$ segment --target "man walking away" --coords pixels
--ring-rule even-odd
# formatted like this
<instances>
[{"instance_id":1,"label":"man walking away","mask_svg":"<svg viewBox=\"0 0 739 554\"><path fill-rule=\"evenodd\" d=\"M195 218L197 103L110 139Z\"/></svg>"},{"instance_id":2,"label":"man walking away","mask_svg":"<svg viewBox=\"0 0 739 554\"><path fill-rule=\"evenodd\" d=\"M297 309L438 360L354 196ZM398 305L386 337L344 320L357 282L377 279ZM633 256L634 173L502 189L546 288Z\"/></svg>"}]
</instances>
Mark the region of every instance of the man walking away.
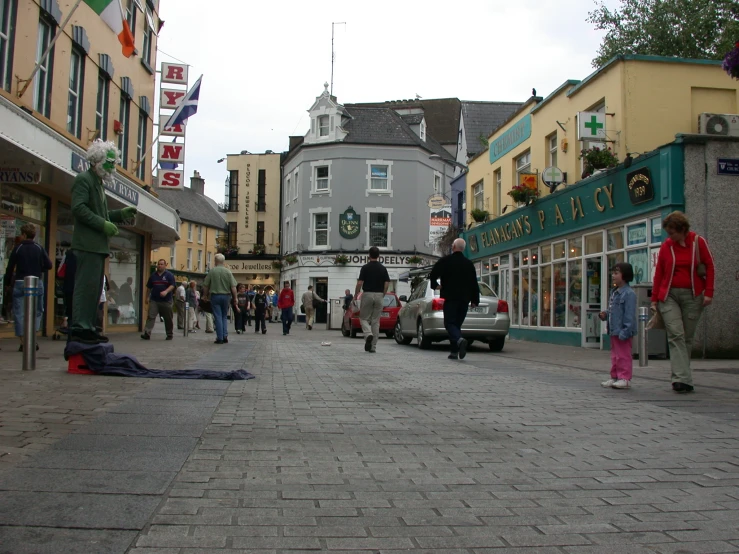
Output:
<instances>
[{"instance_id":1,"label":"man walking away","mask_svg":"<svg viewBox=\"0 0 739 554\"><path fill-rule=\"evenodd\" d=\"M379 261L379 248L374 246L369 249L369 262L361 268L355 291L355 298L362 292L360 311L360 320L365 339L365 351L375 353L379 334L379 325L383 304L384 297L387 292L390 281L387 270Z\"/></svg>"},{"instance_id":2,"label":"man walking away","mask_svg":"<svg viewBox=\"0 0 739 554\"><path fill-rule=\"evenodd\" d=\"M196 286L196 282L194 280L189 282L189 286L186 290L186 300L188 307L188 311L185 322L188 327L188 333L196 333L195 327L197 320L197 316L196 311L198 298Z\"/></svg>"},{"instance_id":3,"label":"man walking away","mask_svg":"<svg viewBox=\"0 0 739 554\"><path fill-rule=\"evenodd\" d=\"M166 340L173 340L173 302L172 293L175 289L176 283L173 274L166 269L167 263L163 258L157 261L157 269L150 277L146 285L150 290L150 301L144 333L140 337L145 340L150 340L152 330L158 316L163 317L166 333ZM184 303L182 312L184 312Z\"/></svg>"},{"instance_id":4,"label":"man walking away","mask_svg":"<svg viewBox=\"0 0 739 554\"><path fill-rule=\"evenodd\" d=\"M462 337L461 331L469 306L476 307L480 301L480 296L474 264L462 254L466 246L464 239L458 238L452 244L452 254L437 261L430 275L430 285L433 290L437 289L441 279L441 288L440 295L444 300L443 310L445 327L448 333L451 346L451 352L448 359L462 359L466 356L467 340Z\"/></svg>"},{"instance_id":5,"label":"man walking away","mask_svg":"<svg viewBox=\"0 0 739 554\"><path fill-rule=\"evenodd\" d=\"M179 283L177 287L174 295L175 301L175 306L177 313L177 329L183 329L186 321L185 307L186 295L185 281Z\"/></svg>"},{"instance_id":6,"label":"man walking away","mask_svg":"<svg viewBox=\"0 0 739 554\"><path fill-rule=\"evenodd\" d=\"M204 296L210 300L215 323L216 337L215 344L228 344L228 320L229 300L232 300L234 313L240 313L237 301L237 283L231 271L224 266L225 256L219 253L215 257L215 266L207 275L204 281Z\"/></svg>"},{"instance_id":7,"label":"man walking away","mask_svg":"<svg viewBox=\"0 0 739 554\"><path fill-rule=\"evenodd\" d=\"M302 304L304 308L306 319L306 327L308 330L312 330L312 326L315 318L315 311L319 304L327 301L317 295L313 290L313 286L311 284L306 292L302 295Z\"/></svg>"},{"instance_id":8,"label":"man walking away","mask_svg":"<svg viewBox=\"0 0 739 554\"><path fill-rule=\"evenodd\" d=\"M290 282L285 280L283 289L280 292L278 299L278 308L282 311L281 316L283 327L283 336L288 335L289 333L293 317L293 309L295 302L294 293L290 287Z\"/></svg>"},{"instance_id":9,"label":"man walking away","mask_svg":"<svg viewBox=\"0 0 739 554\"><path fill-rule=\"evenodd\" d=\"M259 287L254 297L255 321L255 333L259 332L261 325L262 335L267 333L265 318L268 302L268 297L264 290L260 287Z\"/></svg>"}]
</instances>

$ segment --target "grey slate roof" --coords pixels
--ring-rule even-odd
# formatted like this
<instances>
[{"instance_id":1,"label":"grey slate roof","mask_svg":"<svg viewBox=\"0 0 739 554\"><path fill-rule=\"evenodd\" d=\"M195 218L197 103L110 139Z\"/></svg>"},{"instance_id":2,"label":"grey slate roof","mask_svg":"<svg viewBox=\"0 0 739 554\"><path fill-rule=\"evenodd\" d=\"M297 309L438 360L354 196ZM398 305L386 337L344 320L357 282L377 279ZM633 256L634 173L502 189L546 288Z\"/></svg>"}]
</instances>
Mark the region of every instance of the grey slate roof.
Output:
<instances>
[{"instance_id":1,"label":"grey slate roof","mask_svg":"<svg viewBox=\"0 0 739 554\"><path fill-rule=\"evenodd\" d=\"M172 208L178 210L181 220L219 229L226 229L226 224L225 219L222 215L215 207L213 200L202 195L189 188L186 187L182 190L178 190L156 189L159 199Z\"/></svg>"},{"instance_id":2,"label":"grey slate roof","mask_svg":"<svg viewBox=\"0 0 739 554\"><path fill-rule=\"evenodd\" d=\"M409 114L401 115L401 118L409 125L419 125L424 118L424 115L419 113L420 114Z\"/></svg>"},{"instance_id":3,"label":"grey slate roof","mask_svg":"<svg viewBox=\"0 0 739 554\"><path fill-rule=\"evenodd\" d=\"M518 102L496 102L474 101L462 101L462 115L464 122L467 146L467 156L471 158L486 148L480 141L480 137L487 138L517 110L524 103Z\"/></svg>"}]
</instances>

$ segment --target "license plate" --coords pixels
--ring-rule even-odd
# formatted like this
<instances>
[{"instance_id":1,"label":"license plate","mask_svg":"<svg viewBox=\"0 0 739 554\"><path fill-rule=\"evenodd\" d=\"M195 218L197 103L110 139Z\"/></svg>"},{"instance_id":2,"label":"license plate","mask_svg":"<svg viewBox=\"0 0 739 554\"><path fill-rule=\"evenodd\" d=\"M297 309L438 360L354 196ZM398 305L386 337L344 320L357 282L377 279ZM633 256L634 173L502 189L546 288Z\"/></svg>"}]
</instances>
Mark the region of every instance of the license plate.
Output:
<instances>
[{"instance_id":1,"label":"license plate","mask_svg":"<svg viewBox=\"0 0 739 554\"><path fill-rule=\"evenodd\" d=\"M382 312L381 315L381 317L390 317L391 315L390 313Z\"/></svg>"},{"instance_id":2,"label":"license plate","mask_svg":"<svg viewBox=\"0 0 739 554\"><path fill-rule=\"evenodd\" d=\"M468 313L482 314L486 314L487 312L487 307L483 307L477 306L479 307L472 308L468 308Z\"/></svg>"}]
</instances>

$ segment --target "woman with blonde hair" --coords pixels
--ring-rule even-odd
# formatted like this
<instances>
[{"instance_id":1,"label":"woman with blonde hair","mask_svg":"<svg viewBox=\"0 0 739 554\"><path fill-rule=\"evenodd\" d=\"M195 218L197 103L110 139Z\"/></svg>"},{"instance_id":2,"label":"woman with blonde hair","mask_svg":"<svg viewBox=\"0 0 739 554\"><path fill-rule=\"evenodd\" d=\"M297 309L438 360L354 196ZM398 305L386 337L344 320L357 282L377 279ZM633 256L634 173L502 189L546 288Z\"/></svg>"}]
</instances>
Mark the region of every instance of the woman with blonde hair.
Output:
<instances>
[{"instance_id":1,"label":"woman with blonde hair","mask_svg":"<svg viewBox=\"0 0 739 554\"><path fill-rule=\"evenodd\" d=\"M672 387L675 392L688 393L694 390L690 361L694 337L700 317L704 308L711 304L714 294L715 267L713 257L705 239L690 230L690 222L684 213L676 211L669 214L664 220L662 225L668 237L660 247L653 285L652 296L652 310L658 310L663 319L668 340L670 354Z\"/></svg>"}]
</instances>

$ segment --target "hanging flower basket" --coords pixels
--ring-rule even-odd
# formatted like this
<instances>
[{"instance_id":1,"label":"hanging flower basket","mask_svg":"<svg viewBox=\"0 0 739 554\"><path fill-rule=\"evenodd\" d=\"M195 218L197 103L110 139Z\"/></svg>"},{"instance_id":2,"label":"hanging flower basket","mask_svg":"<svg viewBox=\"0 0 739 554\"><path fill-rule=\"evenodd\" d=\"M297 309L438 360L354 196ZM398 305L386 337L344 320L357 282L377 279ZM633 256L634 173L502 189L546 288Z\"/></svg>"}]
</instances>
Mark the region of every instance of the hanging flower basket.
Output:
<instances>
[{"instance_id":1,"label":"hanging flower basket","mask_svg":"<svg viewBox=\"0 0 739 554\"><path fill-rule=\"evenodd\" d=\"M592 147L593 148L581 150L580 159L584 160L584 169L583 178L591 175L597 170L612 168L619 164L618 158L610 147L606 148L602 148Z\"/></svg>"},{"instance_id":2,"label":"hanging flower basket","mask_svg":"<svg viewBox=\"0 0 739 554\"><path fill-rule=\"evenodd\" d=\"M516 185L508 194L512 198L515 203L528 205L539 197L539 193L538 189L526 186L527 185Z\"/></svg>"},{"instance_id":3,"label":"hanging flower basket","mask_svg":"<svg viewBox=\"0 0 739 554\"><path fill-rule=\"evenodd\" d=\"M477 223L486 221L489 215L488 211L480 209L474 209L470 211L470 215L474 221L479 222Z\"/></svg>"},{"instance_id":4,"label":"hanging flower basket","mask_svg":"<svg viewBox=\"0 0 739 554\"><path fill-rule=\"evenodd\" d=\"M297 257L294 255L289 255L284 258L285 263L289 265L297 262Z\"/></svg>"},{"instance_id":5,"label":"hanging flower basket","mask_svg":"<svg viewBox=\"0 0 739 554\"><path fill-rule=\"evenodd\" d=\"M350 260L348 256L343 254L338 254L334 259L334 265L346 265Z\"/></svg>"},{"instance_id":6,"label":"hanging flower basket","mask_svg":"<svg viewBox=\"0 0 739 554\"><path fill-rule=\"evenodd\" d=\"M253 254L255 255L259 255L264 254L265 250L265 246L262 244L254 244L252 250Z\"/></svg>"},{"instance_id":7,"label":"hanging flower basket","mask_svg":"<svg viewBox=\"0 0 739 554\"><path fill-rule=\"evenodd\" d=\"M739 80L739 41L737 41L733 49L727 53L722 63L722 67L730 77Z\"/></svg>"},{"instance_id":8,"label":"hanging flower basket","mask_svg":"<svg viewBox=\"0 0 739 554\"><path fill-rule=\"evenodd\" d=\"M277 260L274 260L272 264L273 268L280 270L283 266L283 264L281 261Z\"/></svg>"},{"instance_id":9,"label":"hanging flower basket","mask_svg":"<svg viewBox=\"0 0 739 554\"><path fill-rule=\"evenodd\" d=\"M419 264L423 262L423 258L419 257L421 256L414 255L410 257L409 257L407 261L408 264Z\"/></svg>"}]
</instances>

